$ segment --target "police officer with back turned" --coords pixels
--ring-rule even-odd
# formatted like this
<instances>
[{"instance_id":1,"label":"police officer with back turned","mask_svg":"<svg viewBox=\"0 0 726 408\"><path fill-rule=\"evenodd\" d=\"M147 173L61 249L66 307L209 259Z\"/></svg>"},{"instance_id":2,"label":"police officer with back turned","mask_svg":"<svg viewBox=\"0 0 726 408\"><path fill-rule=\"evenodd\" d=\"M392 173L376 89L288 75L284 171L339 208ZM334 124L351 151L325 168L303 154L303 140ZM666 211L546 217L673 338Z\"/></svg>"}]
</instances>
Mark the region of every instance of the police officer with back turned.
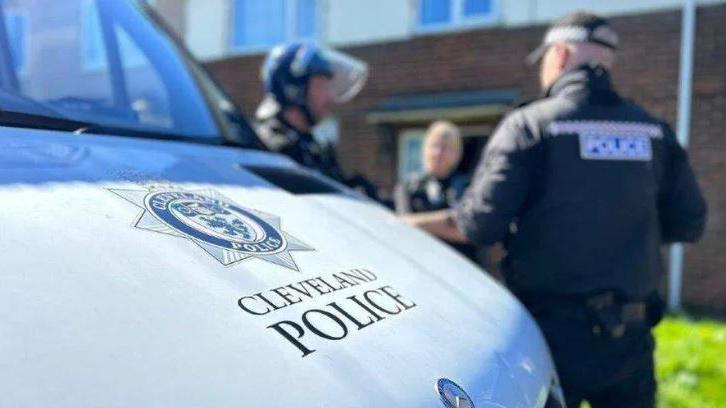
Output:
<instances>
[{"instance_id":1,"label":"police officer with back turned","mask_svg":"<svg viewBox=\"0 0 726 408\"><path fill-rule=\"evenodd\" d=\"M504 119L490 141L467 192L454 210L407 216L407 221L448 240L468 241L485 245L503 241L508 253L501 266L508 286L536 318L549 344L569 407L577 407L585 399L594 407L654 407L656 390L653 362L654 343L651 331L662 315L662 303L657 291L663 270L661 245L678 241L693 242L699 240L705 227L706 205L685 153L666 124L634 103L622 99L614 89L608 72L613 64L619 37L605 19L582 11L562 18L547 31L543 44L528 57L530 62L541 61L540 76L544 97L511 113Z\"/></svg>"}]
</instances>

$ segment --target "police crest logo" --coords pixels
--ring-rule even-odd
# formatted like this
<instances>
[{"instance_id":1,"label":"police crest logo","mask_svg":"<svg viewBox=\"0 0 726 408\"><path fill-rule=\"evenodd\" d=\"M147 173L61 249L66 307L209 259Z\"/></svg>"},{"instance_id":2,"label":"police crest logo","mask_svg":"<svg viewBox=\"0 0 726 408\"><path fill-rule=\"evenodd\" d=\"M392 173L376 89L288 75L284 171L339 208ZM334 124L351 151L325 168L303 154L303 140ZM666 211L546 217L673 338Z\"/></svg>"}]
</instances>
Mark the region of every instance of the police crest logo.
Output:
<instances>
[{"instance_id":1,"label":"police crest logo","mask_svg":"<svg viewBox=\"0 0 726 408\"><path fill-rule=\"evenodd\" d=\"M138 190L108 189L112 192L142 209L134 223L134 227L191 240L224 265L228 266L250 258L256 258L298 271L298 267L289 251L306 251L314 249L281 229L280 217L252 209L241 207L212 189L189 191L173 187Z\"/></svg>"}]
</instances>

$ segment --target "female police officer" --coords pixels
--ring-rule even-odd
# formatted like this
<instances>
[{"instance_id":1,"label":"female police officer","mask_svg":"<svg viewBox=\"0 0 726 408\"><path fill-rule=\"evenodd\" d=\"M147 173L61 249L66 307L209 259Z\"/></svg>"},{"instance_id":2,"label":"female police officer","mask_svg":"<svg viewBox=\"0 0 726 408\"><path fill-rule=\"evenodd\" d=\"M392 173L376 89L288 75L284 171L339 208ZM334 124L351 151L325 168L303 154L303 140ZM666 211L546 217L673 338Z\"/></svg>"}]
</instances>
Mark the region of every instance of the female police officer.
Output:
<instances>
[{"instance_id":1,"label":"female police officer","mask_svg":"<svg viewBox=\"0 0 726 408\"><path fill-rule=\"evenodd\" d=\"M400 214L418 213L441 210L450 208L460 199L469 183L469 176L455 170L461 161L463 150L461 136L458 128L452 123L445 121L436 121L429 126L423 143L422 156L425 173L408 180L402 181L394 189L394 199L396 212ZM478 262L476 249L472 244L447 242L453 247L473 261Z\"/></svg>"}]
</instances>

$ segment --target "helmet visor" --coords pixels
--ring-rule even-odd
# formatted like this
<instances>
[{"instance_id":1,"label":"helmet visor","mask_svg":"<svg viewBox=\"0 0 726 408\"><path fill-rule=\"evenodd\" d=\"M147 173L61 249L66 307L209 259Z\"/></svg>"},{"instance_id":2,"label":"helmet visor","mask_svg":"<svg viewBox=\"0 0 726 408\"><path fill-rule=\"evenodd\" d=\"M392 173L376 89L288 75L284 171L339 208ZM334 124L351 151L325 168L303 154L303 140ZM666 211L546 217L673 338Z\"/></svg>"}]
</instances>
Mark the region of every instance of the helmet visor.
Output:
<instances>
[{"instance_id":1,"label":"helmet visor","mask_svg":"<svg viewBox=\"0 0 726 408\"><path fill-rule=\"evenodd\" d=\"M330 86L331 95L334 102L340 104L348 102L358 94L366 83L368 76L368 65L363 61L351 56L332 49L326 49L324 52L324 58L329 62L331 71Z\"/></svg>"}]
</instances>

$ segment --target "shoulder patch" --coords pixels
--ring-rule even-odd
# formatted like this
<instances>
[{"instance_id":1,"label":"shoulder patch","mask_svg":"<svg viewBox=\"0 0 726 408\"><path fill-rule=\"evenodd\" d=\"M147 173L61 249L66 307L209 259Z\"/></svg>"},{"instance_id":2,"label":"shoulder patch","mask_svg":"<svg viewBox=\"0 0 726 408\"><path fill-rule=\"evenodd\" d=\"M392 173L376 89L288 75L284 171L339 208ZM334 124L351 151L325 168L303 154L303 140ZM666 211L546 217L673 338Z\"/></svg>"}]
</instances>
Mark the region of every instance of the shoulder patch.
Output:
<instances>
[{"instance_id":1,"label":"shoulder patch","mask_svg":"<svg viewBox=\"0 0 726 408\"><path fill-rule=\"evenodd\" d=\"M650 137L643 135L626 135L622 136L614 135L589 133L579 134L580 152L581 159L598 160L621 160L650 161L652 157L652 149Z\"/></svg>"},{"instance_id":2,"label":"shoulder patch","mask_svg":"<svg viewBox=\"0 0 726 408\"><path fill-rule=\"evenodd\" d=\"M613 160L636 161L650 161L652 157L652 148L651 139L661 139L664 131L660 125L650 123L634 122L596 121L557 121L550 123L547 127L547 132L554 136L569 134L578 135L580 148L580 158L587 160Z\"/></svg>"}]
</instances>

